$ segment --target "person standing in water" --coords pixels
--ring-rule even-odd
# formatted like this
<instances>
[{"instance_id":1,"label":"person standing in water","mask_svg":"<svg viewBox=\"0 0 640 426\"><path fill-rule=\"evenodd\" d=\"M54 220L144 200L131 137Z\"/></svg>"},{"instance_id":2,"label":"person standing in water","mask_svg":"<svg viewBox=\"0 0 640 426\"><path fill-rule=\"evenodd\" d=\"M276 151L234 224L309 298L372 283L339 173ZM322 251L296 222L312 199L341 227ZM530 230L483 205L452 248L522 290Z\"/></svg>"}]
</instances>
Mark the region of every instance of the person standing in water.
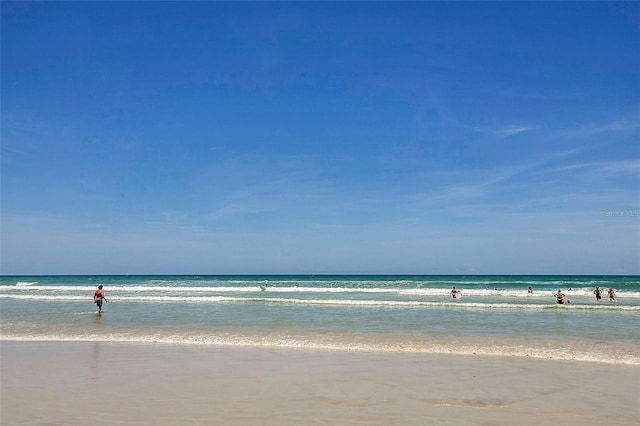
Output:
<instances>
[{"instance_id":1,"label":"person standing in water","mask_svg":"<svg viewBox=\"0 0 640 426\"><path fill-rule=\"evenodd\" d=\"M97 290L95 291L94 296L94 304L95 302L98 308L98 313L101 313L103 301L104 299L104 302L108 302L105 296L102 285L99 285Z\"/></svg>"},{"instance_id":2,"label":"person standing in water","mask_svg":"<svg viewBox=\"0 0 640 426\"><path fill-rule=\"evenodd\" d=\"M564 293L560 290L558 290L555 294L557 304L564 304L564 297L565 297Z\"/></svg>"},{"instance_id":3,"label":"person standing in water","mask_svg":"<svg viewBox=\"0 0 640 426\"><path fill-rule=\"evenodd\" d=\"M608 294L610 302L614 302L616 299L615 293L613 288L611 286L608 290Z\"/></svg>"},{"instance_id":4,"label":"person standing in water","mask_svg":"<svg viewBox=\"0 0 640 426\"><path fill-rule=\"evenodd\" d=\"M602 296L601 298L602 291L599 286L596 286L596 287L593 293L595 294L596 300L597 302L601 301Z\"/></svg>"},{"instance_id":5,"label":"person standing in water","mask_svg":"<svg viewBox=\"0 0 640 426\"><path fill-rule=\"evenodd\" d=\"M454 286L451 291L450 294L451 297L455 299L456 299L458 294L461 294L459 290L456 290L455 286Z\"/></svg>"}]
</instances>

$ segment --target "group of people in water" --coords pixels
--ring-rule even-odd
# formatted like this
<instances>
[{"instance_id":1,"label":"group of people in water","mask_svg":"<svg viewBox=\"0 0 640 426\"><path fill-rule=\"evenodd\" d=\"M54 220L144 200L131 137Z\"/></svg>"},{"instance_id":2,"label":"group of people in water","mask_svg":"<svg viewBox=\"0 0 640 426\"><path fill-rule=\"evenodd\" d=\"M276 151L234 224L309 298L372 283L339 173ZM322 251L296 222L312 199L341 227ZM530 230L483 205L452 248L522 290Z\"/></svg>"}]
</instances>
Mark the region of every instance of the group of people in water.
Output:
<instances>
[{"instance_id":1,"label":"group of people in water","mask_svg":"<svg viewBox=\"0 0 640 426\"><path fill-rule=\"evenodd\" d=\"M602 289L599 288L601 287L596 286L596 287L593 293L594 293L597 301L600 301L602 298ZM615 293L613 289L613 288L610 287L607 291L607 292L610 302L614 302L616 299Z\"/></svg>"},{"instance_id":2,"label":"group of people in water","mask_svg":"<svg viewBox=\"0 0 640 426\"><path fill-rule=\"evenodd\" d=\"M555 294L557 304L564 304L566 295L559 289ZM602 300L602 294L603 290L597 285L593 292L598 302ZM614 289L611 286L607 291L610 302L615 302L616 298ZM454 299L458 298L461 294L460 290L457 290L454 285L450 293L450 297ZM530 285L527 289L528 293L533 293L533 289ZM573 291L573 289L569 287L569 291ZM569 299L565 303L570 304Z\"/></svg>"},{"instance_id":3,"label":"group of people in water","mask_svg":"<svg viewBox=\"0 0 640 426\"><path fill-rule=\"evenodd\" d=\"M107 302L102 285L99 285L94 294L94 301L98 308L98 313L102 312L103 301ZM557 304L565 304L565 294L559 289L555 294ZM602 300L602 289L598 285L593 292L598 302ZM611 286L607 291L610 302L614 302L616 298L614 290ZM454 299L461 295L460 289L458 291L454 285L450 293L450 297ZM269 285L267 280L260 288L264 292ZM528 293L533 293L532 287L528 286ZM572 287L568 289L572 292ZM569 299L566 304L570 304Z\"/></svg>"},{"instance_id":4,"label":"group of people in water","mask_svg":"<svg viewBox=\"0 0 640 426\"><path fill-rule=\"evenodd\" d=\"M557 304L563 304L565 303L564 299L566 295L559 289L555 294ZM597 285L593 292L595 295L597 303L602 300L602 294L603 290ZM611 287L607 291L608 296L610 302L616 302L615 290ZM531 287L529 287L529 293L532 293ZM569 288L569 291L572 291L572 288ZM570 302L568 299L567 301L568 305Z\"/></svg>"}]
</instances>

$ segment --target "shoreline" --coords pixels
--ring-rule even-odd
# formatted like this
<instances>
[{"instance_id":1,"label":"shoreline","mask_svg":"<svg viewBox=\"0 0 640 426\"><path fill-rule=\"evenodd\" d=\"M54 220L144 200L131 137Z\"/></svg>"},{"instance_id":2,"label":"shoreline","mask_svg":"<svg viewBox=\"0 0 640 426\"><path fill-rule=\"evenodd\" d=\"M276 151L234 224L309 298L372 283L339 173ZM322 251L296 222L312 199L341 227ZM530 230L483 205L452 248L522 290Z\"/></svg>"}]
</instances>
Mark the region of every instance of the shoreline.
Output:
<instances>
[{"instance_id":1,"label":"shoreline","mask_svg":"<svg viewBox=\"0 0 640 426\"><path fill-rule=\"evenodd\" d=\"M0 345L1 360L2 424L23 425L29 424L162 425L184 424L269 425L298 424L427 424L458 425L486 423L499 424L536 424L558 422L565 425L633 425L640 421L637 396L640 391L640 366L491 356L350 352L297 348L288 349L104 342L36 342L1 340Z\"/></svg>"},{"instance_id":2,"label":"shoreline","mask_svg":"<svg viewBox=\"0 0 640 426\"><path fill-rule=\"evenodd\" d=\"M240 350L273 350L292 351L301 350L322 352L360 354L365 353L385 355L430 356L448 356L502 358L524 360L589 363L613 366L631 366L640 367L640 356L630 356L634 348L628 348L628 354L603 356L608 348L601 346L598 354L584 351L576 354L576 348L581 342L574 342L574 352L570 353L557 348L552 351L547 347L543 347L542 343L528 347L522 346L528 343L519 339L511 339L509 346L502 341L485 341L483 345L476 341L457 341L453 347L442 342L419 348L413 344L404 348L401 341L386 341L386 346L370 345L353 339L349 344L339 343L326 344L314 341L313 336L308 335L303 339L262 333L224 341L207 340L208 336L174 336L166 337L154 335L148 338L133 339L129 336L120 336L116 334L103 335L94 337L59 337L41 336L19 337L11 334L0 337L0 342L43 343L83 343L92 344L97 343L112 344L184 346L196 349L200 348ZM289 339L288 345L281 343Z\"/></svg>"}]
</instances>

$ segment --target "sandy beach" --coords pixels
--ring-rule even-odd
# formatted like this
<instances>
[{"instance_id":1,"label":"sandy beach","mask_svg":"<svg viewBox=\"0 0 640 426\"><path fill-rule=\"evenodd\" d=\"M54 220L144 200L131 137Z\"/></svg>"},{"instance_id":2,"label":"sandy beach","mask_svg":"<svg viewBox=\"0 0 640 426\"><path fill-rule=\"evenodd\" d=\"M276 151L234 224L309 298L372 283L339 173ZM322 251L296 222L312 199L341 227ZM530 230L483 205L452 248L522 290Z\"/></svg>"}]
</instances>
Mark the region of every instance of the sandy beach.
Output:
<instances>
[{"instance_id":1,"label":"sandy beach","mask_svg":"<svg viewBox=\"0 0 640 426\"><path fill-rule=\"evenodd\" d=\"M155 344L139 345L98 342L24 342L2 341L1 346L2 425L9 425L280 425L311 424L467 425L494 424L632 425L640 422L640 368L635 366L523 359L519 358L370 353L184 346Z\"/></svg>"}]
</instances>

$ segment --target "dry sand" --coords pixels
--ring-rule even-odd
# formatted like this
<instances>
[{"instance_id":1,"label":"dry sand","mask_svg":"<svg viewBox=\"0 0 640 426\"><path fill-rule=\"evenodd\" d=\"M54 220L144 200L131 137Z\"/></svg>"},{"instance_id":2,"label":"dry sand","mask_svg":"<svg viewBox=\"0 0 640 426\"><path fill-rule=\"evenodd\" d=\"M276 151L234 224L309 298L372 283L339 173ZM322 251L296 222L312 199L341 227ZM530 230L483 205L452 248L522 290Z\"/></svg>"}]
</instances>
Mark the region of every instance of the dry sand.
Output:
<instances>
[{"instance_id":1,"label":"dry sand","mask_svg":"<svg viewBox=\"0 0 640 426\"><path fill-rule=\"evenodd\" d=\"M632 366L512 358L285 350L104 343L58 343L1 341L1 425L341 425L345 424L402 425L636 425L640 423L640 367Z\"/></svg>"}]
</instances>

